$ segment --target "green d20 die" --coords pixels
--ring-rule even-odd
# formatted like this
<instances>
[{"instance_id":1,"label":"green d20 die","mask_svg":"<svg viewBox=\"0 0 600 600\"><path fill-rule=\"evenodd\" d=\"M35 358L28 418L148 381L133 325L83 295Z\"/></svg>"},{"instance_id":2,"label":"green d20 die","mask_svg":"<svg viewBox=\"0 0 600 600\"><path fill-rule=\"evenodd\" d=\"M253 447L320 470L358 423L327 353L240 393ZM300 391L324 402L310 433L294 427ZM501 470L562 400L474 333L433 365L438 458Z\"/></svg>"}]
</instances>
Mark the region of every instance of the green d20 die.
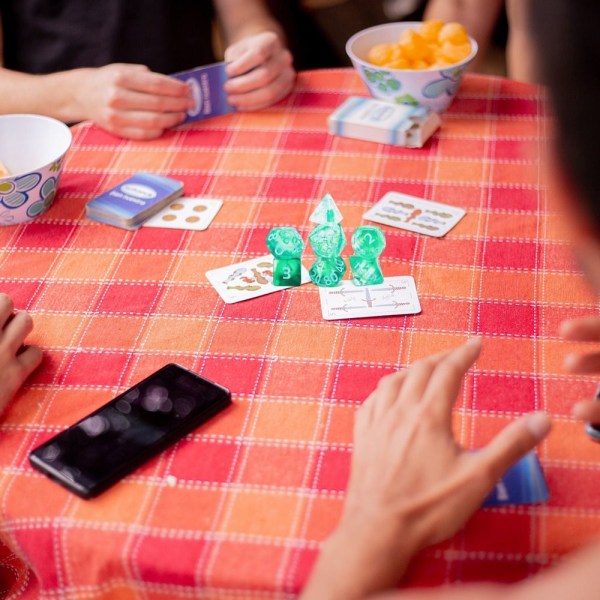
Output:
<instances>
[{"instance_id":1,"label":"green d20 die","mask_svg":"<svg viewBox=\"0 0 600 600\"><path fill-rule=\"evenodd\" d=\"M300 258L304 248L304 243L298 231L293 227L279 227L271 229L266 239L266 244L269 251L276 259L287 259Z\"/></svg>"}]
</instances>

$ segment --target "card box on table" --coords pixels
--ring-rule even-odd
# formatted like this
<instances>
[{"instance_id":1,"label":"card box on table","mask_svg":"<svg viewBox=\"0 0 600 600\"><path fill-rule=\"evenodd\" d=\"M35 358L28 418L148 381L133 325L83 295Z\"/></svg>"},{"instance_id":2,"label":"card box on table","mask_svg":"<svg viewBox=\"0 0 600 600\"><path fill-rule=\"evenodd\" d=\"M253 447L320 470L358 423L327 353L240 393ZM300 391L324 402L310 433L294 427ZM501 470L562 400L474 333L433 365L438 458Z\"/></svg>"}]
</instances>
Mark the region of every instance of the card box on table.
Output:
<instances>
[{"instance_id":1,"label":"card box on table","mask_svg":"<svg viewBox=\"0 0 600 600\"><path fill-rule=\"evenodd\" d=\"M350 97L333 113L328 118L329 133L336 135L369 141L400 146L420 148L440 126L441 120L438 114L430 111L425 108L406 105L393 104L365 97Z\"/></svg>"},{"instance_id":2,"label":"card box on table","mask_svg":"<svg viewBox=\"0 0 600 600\"><path fill-rule=\"evenodd\" d=\"M126 229L138 229L142 223L183 193L183 183L166 177L147 173L139 173L88 202L86 206L87 218Z\"/></svg>"}]
</instances>

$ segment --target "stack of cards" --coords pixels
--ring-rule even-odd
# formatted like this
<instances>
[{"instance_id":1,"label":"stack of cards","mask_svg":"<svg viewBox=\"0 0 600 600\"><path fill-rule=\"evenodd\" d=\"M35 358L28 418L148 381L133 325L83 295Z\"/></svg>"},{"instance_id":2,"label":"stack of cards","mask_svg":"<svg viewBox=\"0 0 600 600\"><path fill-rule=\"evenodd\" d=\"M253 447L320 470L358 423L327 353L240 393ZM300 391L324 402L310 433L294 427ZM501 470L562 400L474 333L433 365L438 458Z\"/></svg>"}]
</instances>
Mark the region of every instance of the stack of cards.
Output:
<instances>
[{"instance_id":1,"label":"stack of cards","mask_svg":"<svg viewBox=\"0 0 600 600\"><path fill-rule=\"evenodd\" d=\"M127 229L138 229L142 223L183 193L183 183L161 176L145 173L138 173L117 186L88 202L86 206L86 213L89 219Z\"/></svg>"},{"instance_id":2,"label":"stack of cards","mask_svg":"<svg viewBox=\"0 0 600 600\"><path fill-rule=\"evenodd\" d=\"M422 107L394 104L364 97L351 97L329 116L328 125L330 134L376 142L415 148L420 148L440 126L441 120L438 114L430 111Z\"/></svg>"}]
</instances>

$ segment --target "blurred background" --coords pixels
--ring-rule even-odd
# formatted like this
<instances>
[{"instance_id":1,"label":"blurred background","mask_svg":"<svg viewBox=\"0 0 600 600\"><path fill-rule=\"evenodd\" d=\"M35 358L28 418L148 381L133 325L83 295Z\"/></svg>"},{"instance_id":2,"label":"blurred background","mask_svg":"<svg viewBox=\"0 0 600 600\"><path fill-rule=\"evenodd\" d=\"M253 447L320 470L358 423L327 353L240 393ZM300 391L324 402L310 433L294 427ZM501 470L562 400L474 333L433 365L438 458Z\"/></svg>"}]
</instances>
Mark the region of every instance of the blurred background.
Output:
<instances>
[{"instance_id":1,"label":"blurred background","mask_svg":"<svg viewBox=\"0 0 600 600\"><path fill-rule=\"evenodd\" d=\"M346 41L356 32L367 27L393 21L418 21L422 19L427 0L265 0L271 11L286 30L289 46L295 58L296 70L345 66L349 66L350 62L345 52ZM506 72L505 51L508 28L505 11L502 11L495 28L490 47L476 69L481 72L505 76Z\"/></svg>"}]
</instances>

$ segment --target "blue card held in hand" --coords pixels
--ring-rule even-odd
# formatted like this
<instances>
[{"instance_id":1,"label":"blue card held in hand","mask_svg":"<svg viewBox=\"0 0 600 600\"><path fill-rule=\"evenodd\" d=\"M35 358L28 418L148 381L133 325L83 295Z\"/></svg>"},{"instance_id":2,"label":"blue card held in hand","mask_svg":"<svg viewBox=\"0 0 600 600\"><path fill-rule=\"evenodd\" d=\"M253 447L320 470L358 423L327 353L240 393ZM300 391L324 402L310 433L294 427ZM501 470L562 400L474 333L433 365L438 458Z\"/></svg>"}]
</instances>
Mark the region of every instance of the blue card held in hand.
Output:
<instances>
[{"instance_id":1,"label":"blue card held in hand","mask_svg":"<svg viewBox=\"0 0 600 600\"><path fill-rule=\"evenodd\" d=\"M225 63L221 62L206 66L198 67L188 71L173 74L172 77L180 80L191 86L193 97L195 101L195 106L187 111L187 117L183 123L184 124L232 112L236 109L227 103L227 97L222 87L227 79L225 71Z\"/></svg>"},{"instance_id":2,"label":"blue card held in hand","mask_svg":"<svg viewBox=\"0 0 600 600\"><path fill-rule=\"evenodd\" d=\"M525 504L546 503L549 498L549 492L537 457L534 452L529 452L508 470L497 483L495 487L483 503L484 507L518 504Z\"/></svg>"}]
</instances>

